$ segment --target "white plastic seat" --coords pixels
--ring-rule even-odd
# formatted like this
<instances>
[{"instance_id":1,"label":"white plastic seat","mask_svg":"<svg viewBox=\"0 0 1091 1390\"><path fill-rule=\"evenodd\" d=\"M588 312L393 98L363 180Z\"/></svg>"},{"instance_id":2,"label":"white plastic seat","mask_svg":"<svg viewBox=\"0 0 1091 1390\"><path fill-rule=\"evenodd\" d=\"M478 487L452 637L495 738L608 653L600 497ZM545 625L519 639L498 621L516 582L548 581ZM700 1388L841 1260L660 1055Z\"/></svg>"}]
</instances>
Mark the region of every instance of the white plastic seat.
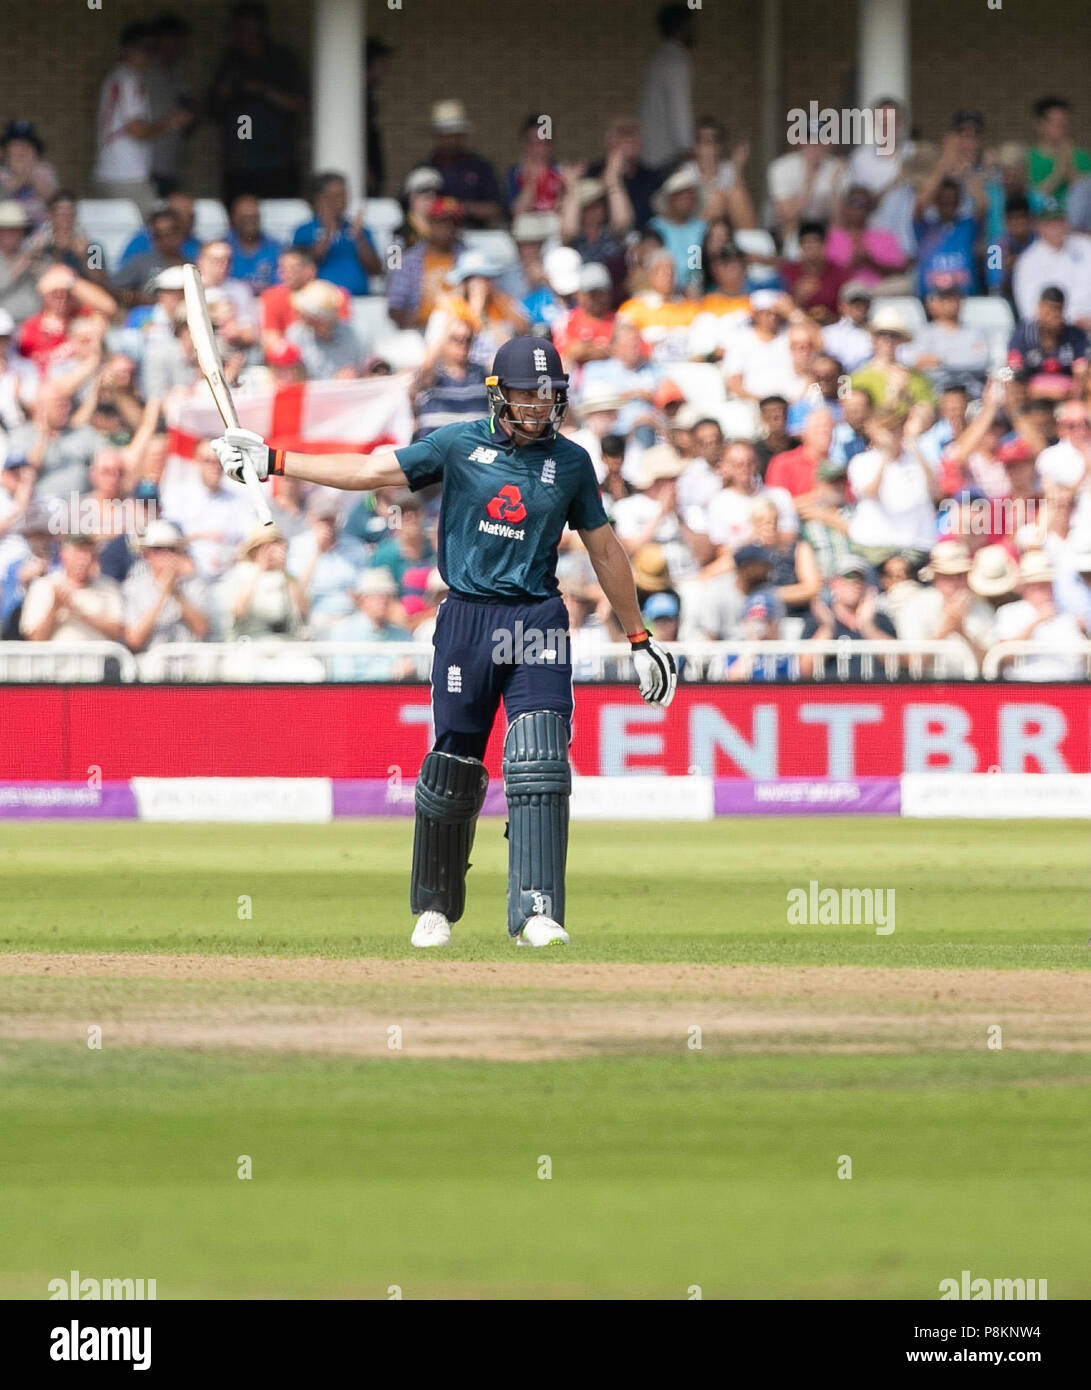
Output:
<instances>
[{"instance_id":1,"label":"white plastic seat","mask_svg":"<svg viewBox=\"0 0 1091 1390\"><path fill-rule=\"evenodd\" d=\"M682 392L688 403L698 410L716 413L726 400L726 391L721 368L711 363L689 362L681 361L664 365L662 372L663 379L673 382Z\"/></svg>"},{"instance_id":2,"label":"white plastic seat","mask_svg":"<svg viewBox=\"0 0 1091 1390\"><path fill-rule=\"evenodd\" d=\"M386 298L380 295L352 297L350 309L350 322L364 347L372 351L377 343L398 334L399 328L389 317Z\"/></svg>"},{"instance_id":3,"label":"white plastic seat","mask_svg":"<svg viewBox=\"0 0 1091 1390\"><path fill-rule=\"evenodd\" d=\"M300 198L262 199L260 213L261 229L267 236L283 244L291 244L296 228L314 219L314 213L309 203Z\"/></svg>"},{"instance_id":4,"label":"white plastic seat","mask_svg":"<svg viewBox=\"0 0 1091 1390\"><path fill-rule=\"evenodd\" d=\"M502 229L480 229L463 231L462 238L467 248L482 252L499 265L506 267L518 261L517 247L509 232Z\"/></svg>"},{"instance_id":5,"label":"white plastic seat","mask_svg":"<svg viewBox=\"0 0 1091 1390\"><path fill-rule=\"evenodd\" d=\"M194 234L201 243L224 237L229 229L229 217L224 205L217 199L198 197L195 201Z\"/></svg>"},{"instance_id":6,"label":"white plastic seat","mask_svg":"<svg viewBox=\"0 0 1091 1390\"><path fill-rule=\"evenodd\" d=\"M143 226L143 219L136 203L128 199L83 199L78 201L76 212L78 225L83 229L91 246L101 245L106 271L116 270L122 253L131 239Z\"/></svg>"},{"instance_id":7,"label":"white plastic seat","mask_svg":"<svg viewBox=\"0 0 1091 1390\"><path fill-rule=\"evenodd\" d=\"M1006 361L1008 344L1015 329L1015 317L1007 300L996 296L973 296L964 300L961 307L960 320L963 326L983 332L988 340L990 349L990 360L994 366Z\"/></svg>"}]
</instances>

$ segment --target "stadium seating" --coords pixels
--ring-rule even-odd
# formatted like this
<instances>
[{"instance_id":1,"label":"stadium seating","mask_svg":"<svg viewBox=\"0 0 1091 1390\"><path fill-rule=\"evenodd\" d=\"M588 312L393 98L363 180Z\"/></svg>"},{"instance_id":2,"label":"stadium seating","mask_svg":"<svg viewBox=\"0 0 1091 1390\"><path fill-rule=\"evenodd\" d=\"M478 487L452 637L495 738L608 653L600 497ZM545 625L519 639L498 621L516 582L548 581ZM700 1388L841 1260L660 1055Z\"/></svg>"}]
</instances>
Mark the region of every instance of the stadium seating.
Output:
<instances>
[{"instance_id":1,"label":"stadium seating","mask_svg":"<svg viewBox=\"0 0 1091 1390\"><path fill-rule=\"evenodd\" d=\"M399 333L398 327L388 315L386 296L378 295L354 297L351 302L350 311L350 322L363 344L371 351L380 340Z\"/></svg>"},{"instance_id":2,"label":"stadium seating","mask_svg":"<svg viewBox=\"0 0 1091 1390\"><path fill-rule=\"evenodd\" d=\"M90 245L101 245L106 271L114 271L126 246L143 225L143 219L136 203L128 199L82 199L77 204L77 222L86 234Z\"/></svg>"},{"instance_id":3,"label":"stadium seating","mask_svg":"<svg viewBox=\"0 0 1091 1390\"><path fill-rule=\"evenodd\" d=\"M716 414L726 401L726 389L721 369L710 363L676 362L663 367L663 376L677 385L690 405L702 413Z\"/></svg>"},{"instance_id":4,"label":"stadium seating","mask_svg":"<svg viewBox=\"0 0 1091 1390\"><path fill-rule=\"evenodd\" d=\"M1002 365L1006 359L1008 344L1015 327L1015 318L1007 301L999 297L989 296L976 296L965 299L961 312L961 321L964 326L979 329L986 334L990 347L990 361L993 366Z\"/></svg>"},{"instance_id":5,"label":"stadium seating","mask_svg":"<svg viewBox=\"0 0 1091 1390\"><path fill-rule=\"evenodd\" d=\"M229 229L229 221L228 214L222 202L217 199L207 198L196 198L195 203L194 234L201 243L225 236Z\"/></svg>"},{"instance_id":6,"label":"stadium seating","mask_svg":"<svg viewBox=\"0 0 1091 1390\"><path fill-rule=\"evenodd\" d=\"M463 240L468 248L482 252L501 266L506 267L515 263L519 257L515 241L507 231L500 229L485 229L483 230L468 230L463 233Z\"/></svg>"},{"instance_id":7,"label":"stadium seating","mask_svg":"<svg viewBox=\"0 0 1091 1390\"><path fill-rule=\"evenodd\" d=\"M261 204L261 227L264 233L274 240L284 244L290 244L296 229L313 218L314 214L310 204L300 198L286 198L284 199L264 199Z\"/></svg>"}]
</instances>

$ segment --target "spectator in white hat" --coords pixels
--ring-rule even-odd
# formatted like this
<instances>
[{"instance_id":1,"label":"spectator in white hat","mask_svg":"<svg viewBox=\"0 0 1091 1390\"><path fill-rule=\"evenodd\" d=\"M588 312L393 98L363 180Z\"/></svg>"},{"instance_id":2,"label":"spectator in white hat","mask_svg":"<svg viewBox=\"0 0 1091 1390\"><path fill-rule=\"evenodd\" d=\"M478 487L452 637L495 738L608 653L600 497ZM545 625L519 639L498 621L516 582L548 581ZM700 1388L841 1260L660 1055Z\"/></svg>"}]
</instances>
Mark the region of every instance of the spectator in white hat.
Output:
<instances>
[{"instance_id":1,"label":"spectator in white hat","mask_svg":"<svg viewBox=\"0 0 1091 1390\"><path fill-rule=\"evenodd\" d=\"M705 269L701 263L701 252L707 224L697 213L700 182L696 169L691 166L683 166L666 179L652 199L655 214L648 224L649 229L657 233L674 259L676 282L684 291L701 286Z\"/></svg>"},{"instance_id":2,"label":"spectator in white hat","mask_svg":"<svg viewBox=\"0 0 1091 1390\"><path fill-rule=\"evenodd\" d=\"M994 613L1016 598L1016 586L1018 579L1018 564L1006 546L1001 544L990 544L979 549L973 555L971 569L968 576L968 584L973 593L988 603Z\"/></svg>"},{"instance_id":3,"label":"spectator in white hat","mask_svg":"<svg viewBox=\"0 0 1091 1390\"><path fill-rule=\"evenodd\" d=\"M323 280L314 280L291 296L292 307L300 317L288 326L284 337L299 348L308 377L312 379L350 378L357 376L366 351L352 326L340 319L341 295L337 287Z\"/></svg>"},{"instance_id":4,"label":"spectator in white hat","mask_svg":"<svg viewBox=\"0 0 1091 1390\"><path fill-rule=\"evenodd\" d=\"M410 171L405 180L400 200L404 214L404 220L395 233L394 239L404 250L408 250L427 236L429 224L429 211L434 201L442 192L444 180L438 170L422 165Z\"/></svg>"},{"instance_id":5,"label":"spectator in white hat","mask_svg":"<svg viewBox=\"0 0 1091 1390\"><path fill-rule=\"evenodd\" d=\"M925 584L899 612L896 624L899 638L908 641L946 641L967 653L979 664L994 640L995 614L989 604L975 594L969 583L972 562L968 546L962 540L949 539L938 542L932 549L928 565L919 573ZM940 677L960 675L965 668L962 662L954 661L949 665L938 657L933 675Z\"/></svg>"},{"instance_id":6,"label":"spectator in white hat","mask_svg":"<svg viewBox=\"0 0 1091 1390\"><path fill-rule=\"evenodd\" d=\"M575 249L583 261L597 261L607 265L616 288L622 287L625 270L625 238L634 223L633 208L615 163L608 164L601 178L585 176L582 164L562 167L565 189L560 211L562 237L567 245Z\"/></svg>"},{"instance_id":7,"label":"spectator in white hat","mask_svg":"<svg viewBox=\"0 0 1091 1390\"><path fill-rule=\"evenodd\" d=\"M292 639L301 636L307 611L306 599L301 584L286 571L287 546L276 527L257 526L253 528L242 547L238 561L224 576L219 586L218 596L223 606L229 638L233 640L243 637L268 639L273 638Z\"/></svg>"},{"instance_id":8,"label":"spectator in white hat","mask_svg":"<svg viewBox=\"0 0 1091 1390\"><path fill-rule=\"evenodd\" d=\"M396 620L401 611L397 601L398 588L392 574L384 568L370 568L361 574L353 590L354 612L334 623L327 634L327 640L338 642L397 643L413 641L413 632ZM331 657L329 669L330 678L336 680L383 681L408 679L414 675L416 663L412 657L393 658L380 655Z\"/></svg>"},{"instance_id":9,"label":"spectator in white hat","mask_svg":"<svg viewBox=\"0 0 1091 1390\"><path fill-rule=\"evenodd\" d=\"M1043 551L1031 551L1024 554L1019 564L1018 601L1006 605L997 613L995 635L996 644L1008 641L1033 642L1062 650L1018 657L1002 671L1007 679L1027 681L1078 680L1084 676L1084 663L1079 657L1065 654L1064 648L1076 646L1084 640L1084 633L1079 620L1074 614L1058 612L1054 590L1055 571Z\"/></svg>"},{"instance_id":10,"label":"spectator in white hat","mask_svg":"<svg viewBox=\"0 0 1091 1390\"><path fill-rule=\"evenodd\" d=\"M569 371L591 361L599 361L610 357L615 315L610 305L612 281L608 270L602 263L590 261L581 265L575 306L553 326L552 338Z\"/></svg>"},{"instance_id":11,"label":"spectator in white hat","mask_svg":"<svg viewBox=\"0 0 1091 1390\"><path fill-rule=\"evenodd\" d=\"M31 229L30 219L23 205L14 200L0 201L0 307L7 311L18 325L35 313L40 305L37 283L45 269L40 250L28 237Z\"/></svg>"},{"instance_id":12,"label":"spectator in white hat","mask_svg":"<svg viewBox=\"0 0 1091 1390\"><path fill-rule=\"evenodd\" d=\"M524 332L529 327L525 312L518 302L498 288L497 282L505 268L483 251L471 249L461 253L447 279L451 291L441 299L429 320L425 337L430 346L456 322L467 324L475 336L470 358L488 371L498 348L512 337Z\"/></svg>"},{"instance_id":13,"label":"spectator in white hat","mask_svg":"<svg viewBox=\"0 0 1091 1390\"><path fill-rule=\"evenodd\" d=\"M728 341L723 361L723 371L727 388L735 396L757 402L773 394L791 399L797 394L796 381L786 324L793 307L789 298L771 290L759 290L750 296L751 315L749 324L738 328Z\"/></svg>"},{"instance_id":14,"label":"spectator in white hat","mask_svg":"<svg viewBox=\"0 0 1091 1390\"><path fill-rule=\"evenodd\" d=\"M704 516L696 507L684 512L678 501L677 481L686 467L686 462L665 446L657 446L644 452L641 463L640 492L618 501L615 507L615 530L626 552L630 557L650 542L662 547L671 574L677 582L693 576L711 556L711 547L706 533Z\"/></svg>"},{"instance_id":15,"label":"spectator in white hat","mask_svg":"<svg viewBox=\"0 0 1091 1390\"><path fill-rule=\"evenodd\" d=\"M179 528L169 521L158 519L152 521L138 542L141 559L130 571L122 586L126 643L135 653L169 642L203 641L209 633L208 596L204 585L196 576L186 543Z\"/></svg>"},{"instance_id":16,"label":"spectator in white hat","mask_svg":"<svg viewBox=\"0 0 1091 1390\"><path fill-rule=\"evenodd\" d=\"M903 363L899 354L911 340L912 335L900 311L893 306L883 306L872 313L869 324L872 340L872 357L851 375L852 387L866 389L877 409L922 402L932 404L934 395L931 385L922 373L912 370Z\"/></svg>"},{"instance_id":17,"label":"spectator in white hat","mask_svg":"<svg viewBox=\"0 0 1091 1390\"><path fill-rule=\"evenodd\" d=\"M461 203L467 226L478 228L498 225L502 215L500 192L493 167L480 155L467 148L466 139L470 126L462 101L455 99L446 99L433 103L431 115L433 148L426 161L427 165L439 171L444 181L443 193Z\"/></svg>"},{"instance_id":18,"label":"spectator in white hat","mask_svg":"<svg viewBox=\"0 0 1091 1390\"><path fill-rule=\"evenodd\" d=\"M538 333L541 328L548 329L562 308L549 283L543 256L545 244L558 235L560 222L558 213L523 212L513 218L511 233L516 245L518 264L509 268L503 284L521 304L528 317L532 332Z\"/></svg>"}]
</instances>

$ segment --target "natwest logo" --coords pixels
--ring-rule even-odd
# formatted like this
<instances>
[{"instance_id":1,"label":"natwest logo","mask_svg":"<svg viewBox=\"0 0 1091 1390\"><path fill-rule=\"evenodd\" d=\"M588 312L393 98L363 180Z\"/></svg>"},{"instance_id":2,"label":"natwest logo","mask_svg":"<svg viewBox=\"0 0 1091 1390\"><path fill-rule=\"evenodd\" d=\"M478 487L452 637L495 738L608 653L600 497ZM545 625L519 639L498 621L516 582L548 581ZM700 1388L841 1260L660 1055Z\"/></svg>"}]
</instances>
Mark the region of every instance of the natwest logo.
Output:
<instances>
[{"instance_id":1,"label":"natwest logo","mask_svg":"<svg viewBox=\"0 0 1091 1390\"><path fill-rule=\"evenodd\" d=\"M492 519L515 524L525 519L528 511L522 501L520 489L515 484L507 484L499 489L498 493L486 506L487 513Z\"/></svg>"}]
</instances>

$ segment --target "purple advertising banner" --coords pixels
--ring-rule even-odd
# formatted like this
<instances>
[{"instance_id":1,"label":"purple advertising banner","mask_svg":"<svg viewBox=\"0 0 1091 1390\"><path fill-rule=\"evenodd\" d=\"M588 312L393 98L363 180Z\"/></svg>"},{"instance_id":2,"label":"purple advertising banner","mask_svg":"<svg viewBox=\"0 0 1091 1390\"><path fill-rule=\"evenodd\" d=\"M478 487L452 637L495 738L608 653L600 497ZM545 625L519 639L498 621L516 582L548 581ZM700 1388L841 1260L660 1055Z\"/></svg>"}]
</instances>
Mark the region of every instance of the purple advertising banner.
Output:
<instances>
[{"instance_id":1,"label":"purple advertising banner","mask_svg":"<svg viewBox=\"0 0 1091 1390\"><path fill-rule=\"evenodd\" d=\"M401 815L414 815L414 781L389 779L333 779L332 805L334 818ZM507 809L502 782L492 781L487 789L482 815L506 815Z\"/></svg>"},{"instance_id":2,"label":"purple advertising banner","mask_svg":"<svg viewBox=\"0 0 1091 1390\"><path fill-rule=\"evenodd\" d=\"M26 819L49 818L75 819L90 818L134 818L138 815L135 798L128 782L106 782L97 787L88 786L86 782L0 782L0 819Z\"/></svg>"},{"instance_id":3,"label":"purple advertising banner","mask_svg":"<svg viewBox=\"0 0 1091 1390\"><path fill-rule=\"evenodd\" d=\"M714 789L715 815L743 815L900 814L900 779L875 777L839 780L784 778L767 781L752 781L748 779L717 778Z\"/></svg>"}]
</instances>

